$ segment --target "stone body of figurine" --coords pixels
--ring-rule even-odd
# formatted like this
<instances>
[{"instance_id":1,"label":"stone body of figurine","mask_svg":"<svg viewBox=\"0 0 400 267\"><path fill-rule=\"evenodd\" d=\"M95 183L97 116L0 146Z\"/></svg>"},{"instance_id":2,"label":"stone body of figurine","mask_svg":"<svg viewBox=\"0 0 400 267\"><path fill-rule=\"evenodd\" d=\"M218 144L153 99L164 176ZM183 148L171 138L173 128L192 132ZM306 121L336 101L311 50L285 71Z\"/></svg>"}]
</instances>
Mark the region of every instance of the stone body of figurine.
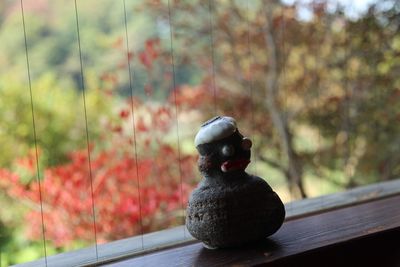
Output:
<instances>
[{"instance_id":1,"label":"stone body of figurine","mask_svg":"<svg viewBox=\"0 0 400 267\"><path fill-rule=\"evenodd\" d=\"M219 248L234 247L262 240L276 232L282 224L285 217L285 208L279 197L263 179L245 172L246 168L250 161L252 141L238 131L235 120L230 117L215 117L202 125L195 138L195 145L200 155L198 162L198 166L203 178L195 190L191 194L186 214L186 227L193 237L202 241L207 248Z\"/></svg>"}]
</instances>

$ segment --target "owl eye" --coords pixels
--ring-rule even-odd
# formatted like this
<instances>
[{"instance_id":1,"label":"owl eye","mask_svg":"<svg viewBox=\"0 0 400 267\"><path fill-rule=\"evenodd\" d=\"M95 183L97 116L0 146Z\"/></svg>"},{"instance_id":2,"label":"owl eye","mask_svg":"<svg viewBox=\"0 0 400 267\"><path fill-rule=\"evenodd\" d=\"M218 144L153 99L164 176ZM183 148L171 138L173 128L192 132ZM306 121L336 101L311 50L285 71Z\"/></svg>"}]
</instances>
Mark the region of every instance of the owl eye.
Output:
<instances>
[{"instance_id":1,"label":"owl eye","mask_svg":"<svg viewBox=\"0 0 400 267\"><path fill-rule=\"evenodd\" d=\"M249 138L245 137L244 137L242 141L242 144L241 145L244 150L250 150L250 149L252 146L252 142Z\"/></svg>"},{"instance_id":2,"label":"owl eye","mask_svg":"<svg viewBox=\"0 0 400 267\"><path fill-rule=\"evenodd\" d=\"M234 147L231 145L224 145L221 150L222 155L225 156L231 156L233 155L235 151L234 152Z\"/></svg>"}]
</instances>

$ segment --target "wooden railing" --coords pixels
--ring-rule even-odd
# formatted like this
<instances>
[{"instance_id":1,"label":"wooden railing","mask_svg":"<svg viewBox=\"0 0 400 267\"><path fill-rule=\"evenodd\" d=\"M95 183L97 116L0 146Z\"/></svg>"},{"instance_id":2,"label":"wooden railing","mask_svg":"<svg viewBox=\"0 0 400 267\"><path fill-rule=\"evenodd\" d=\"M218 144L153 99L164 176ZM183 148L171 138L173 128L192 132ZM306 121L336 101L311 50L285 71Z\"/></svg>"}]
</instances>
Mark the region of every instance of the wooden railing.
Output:
<instances>
[{"instance_id":1,"label":"wooden railing","mask_svg":"<svg viewBox=\"0 0 400 267\"><path fill-rule=\"evenodd\" d=\"M399 254L400 250L398 243L385 244L389 246L397 245L395 251L390 251L389 255L383 252L366 254L361 257L352 254L352 250L359 251L358 246L364 246L361 244L351 245L347 253L340 255L333 255L332 259L341 264L337 265L331 263L329 258L319 262L314 258L323 258L315 251L327 249L331 246L340 247L351 242L391 232L393 235L400 236L400 196L387 198L319 214L308 216L285 222L278 232L265 242L246 247L226 250L207 250L199 243L171 249L152 254L116 262L109 266L133 266L137 267L146 266L246 266L286 266L399 266L400 262ZM298 257L310 252L314 252L316 256L310 257L303 257L299 263ZM375 244L367 250L375 252L380 248ZM357 262L361 265L348 264L349 262ZM384 265L377 264L385 261ZM334 251L341 250L336 247ZM372 265L368 261L374 262Z\"/></svg>"},{"instance_id":2,"label":"wooden railing","mask_svg":"<svg viewBox=\"0 0 400 267\"><path fill-rule=\"evenodd\" d=\"M162 266L161 263L167 266L210 266L217 264L243 264L243 262L250 261L246 265L273 262L304 253L336 244L346 242L400 228L400 180L394 180L370 185L339 193L297 201L286 204L287 216L283 228L269 239L276 244L272 246L267 242L258 246L248 248L213 252L202 249L202 245L187 234L187 238L182 238L183 226L139 236L116 241L98 246L99 258L98 264L118 263L127 266ZM47 257L48 266L89 266L96 263L94 247L87 248ZM43 266L44 259L19 265L23 267L30 267ZM145 246L144 251L141 247L143 237Z\"/></svg>"}]
</instances>

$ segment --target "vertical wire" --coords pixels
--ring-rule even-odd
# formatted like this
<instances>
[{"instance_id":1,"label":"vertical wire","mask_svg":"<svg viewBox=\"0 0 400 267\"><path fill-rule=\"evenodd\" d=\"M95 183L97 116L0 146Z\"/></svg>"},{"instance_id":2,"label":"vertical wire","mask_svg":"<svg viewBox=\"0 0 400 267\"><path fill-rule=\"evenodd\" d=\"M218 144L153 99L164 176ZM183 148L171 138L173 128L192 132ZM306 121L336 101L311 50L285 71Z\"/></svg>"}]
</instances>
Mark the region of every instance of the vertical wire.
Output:
<instances>
[{"instance_id":1,"label":"vertical wire","mask_svg":"<svg viewBox=\"0 0 400 267\"><path fill-rule=\"evenodd\" d=\"M134 151L136 170L137 186L139 206L140 232L141 230L141 239L142 251L144 248L144 239L143 235L144 233L143 228L142 209L141 202L140 183L138 167L138 162L137 143L136 136L135 117L133 97L133 85L132 76L135 73L131 71L131 66L129 56L129 45L128 30L127 21L126 2L127 1L123 0L124 15L125 31L126 44L127 56L127 60L129 80L129 84L131 96L131 105L132 123L132 127L134 142Z\"/></svg>"},{"instance_id":2,"label":"vertical wire","mask_svg":"<svg viewBox=\"0 0 400 267\"><path fill-rule=\"evenodd\" d=\"M349 34L351 25L350 16L348 26L346 29L346 33L348 44L347 46L346 44L347 50L347 57L346 55L347 60L346 64L347 66L346 71L348 76L347 80L348 84L349 98L347 114L348 118L349 129L348 148L347 148L349 155L350 161L352 161L352 159L354 151L355 146L353 142L353 146L350 138L351 136L355 137L354 130L354 125L352 125L352 112L351 112L354 107L353 103L355 91L354 86L354 82L351 82L351 74L349 71L349 56L351 55L351 51L352 49L349 41L351 37ZM352 164L354 165L351 172L350 173L351 179L353 179L355 175L355 171L356 165ZM352 1L349 1L349 8L350 12L354 12Z\"/></svg>"},{"instance_id":3,"label":"vertical wire","mask_svg":"<svg viewBox=\"0 0 400 267\"><path fill-rule=\"evenodd\" d=\"M183 199L183 180L181 164L181 157L179 129L178 110L176 90L175 63L174 57L173 34L173 26L172 22L171 9L170 0L168 0L168 15L170 30L170 47L171 63L173 78L173 91L174 101L175 113L176 127L176 131L178 151L178 160L179 164L178 164L180 180L181 207L183 218L183 226L185 223L185 211L184 207L185 207ZM183 228L184 238L186 238L186 231L184 226Z\"/></svg>"},{"instance_id":4,"label":"vertical wire","mask_svg":"<svg viewBox=\"0 0 400 267\"><path fill-rule=\"evenodd\" d=\"M209 16L210 39L211 58L212 60L212 83L214 107L214 112L216 116L217 114L217 101L216 82L216 71L215 60L214 41L214 37L213 18L213 6L211 2L213 0L208 0Z\"/></svg>"},{"instance_id":5,"label":"vertical wire","mask_svg":"<svg viewBox=\"0 0 400 267\"><path fill-rule=\"evenodd\" d=\"M345 33L344 31L345 37L345 64L344 71L345 75L344 82L345 97L344 124L345 129L346 133L345 164L344 174L346 179L350 181L352 175L348 170L349 163L351 155L351 145L350 134L351 130L350 113L350 95L351 93L349 89L348 57L349 53L348 43L349 41L348 31L349 23L349 17L346 18L346 14L344 12L343 15L345 18ZM351 7L350 5L349 11Z\"/></svg>"},{"instance_id":6,"label":"vertical wire","mask_svg":"<svg viewBox=\"0 0 400 267\"><path fill-rule=\"evenodd\" d=\"M84 112L85 123L86 137L87 147L88 159L89 175L90 181L91 199L93 218L93 226L95 243L96 261L98 261L98 251L97 238L96 219L94 199L93 182L92 167L91 163L90 142L88 126L87 110L86 103L86 91L84 81L83 66L82 55L80 35L80 28L79 24L78 11L77 2L78 1L74 0L75 12L76 21L77 37L79 53L80 66L81 80L81 85L83 102Z\"/></svg>"},{"instance_id":7,"label":"vertical wire","mask_svg":"<svg viewBox=\"0 0 400 267\"><path fill-rule=\"evenodd\" d=\"M253 76L251 70L251 66L253 62L253 56L251 48L251 39L250 35L251 30L250 23L250 17L249 0L247 0L246 4L247 4L246 8L247 8L246 13L247 33L247 44L248 52L247 50L249 61L249 79L248 83L250 98L250 102L251 116L250 121L252 128L251 132L253 139L254 137L255 130L255 126L254 109L255 109L254 102L254 94L253 81L254 83ZM254 155L254 174L257 175L257 159L258 155Z\"/></svg>"},{"instance_id":8,"label":"vertical wire","mask_svg":"<svg viewBox=\"0 0 400 267\"><path fill-rule=\"evenodd\" d=\"M30 98L31 109L32 121L34 140L35 151L36 163L36 173L38 185L39 196L42 227L43 246L44 252L45 266L47 267L48 264L47 259L47 253L45 233L45 228L43 210L42 191L41 187L40 172L38 154L39 156L38 149L37 139L36 124L34 110L33 96L32 89L31 76L28 50L26 30L24 10L23 4L23 0L20 1L23 27L24 38L25 50L26 60L28 79Z\"/></svg>"},{"instance_id":9,"label":"vertical wire","mask_svg":"<svg viewBox=\"0 0 400 267\"><path fill-rule=\"evenodd\" d=\"M317 98L317 103L316 103L319 108L323 108L318 104L320 104L321 98L320 92L319 73L318 75L319 69L319 63L318 65L320 54L320 46L318 41L317 40L316 45L317 47L315 51L315 67L314 76L316 80ZM321 137L321 133L319 129L318 131L317 136L317 152L316 156L318 165L316 166L317 170L318 170L320 162ZM324 184L322 180L322 178L320 178L320 187L322 197L320 203L323 208L324 200L323 196L324 194ZM318 31L316 29L316 33L317 39L319 36ZM318 171L317 173L318 176Z\"/></svg>"},{"instance_id":10,"label":"vertical wire","mask_svg":"<svg viewBox=\"0 0 400 267\"><path fill-rule=\"evenodd\" d=\"M313 32L317 38L317 40L314 40L315 44L316 42L316 47L314 56L315 64L314 76L317 96L317 99L316 104L318 108L323 108L319 105L321 100L320 88L319 75L318 73L320 65L319 66L320 52L320 43L317 37L321 37L318 31L318 23L320 23L321 22L316 20L315 25L316 23L316 30ZM315 154L317 164L316 169L316 173L318 177L319 173L318 168L319 168L320 160L321 154L320 156L321 142L321 133L319 128L318 127L316 150L316 156ZM322 178L319 178L320 184L321 199L320 202L320 208L323 208L324 204L324 184ZM314 0L313 5L314 17L315 15L315 0ZM321 124L321 119L319 119L316 123L321 127L320 122ZM326 36L325 35L321 33L322 36ZM320 41L324 41L324 38L323 40ZM325 12L324 15L325 17Z\"/></svg>"},{"instance_id":11,"label":"vertical wire","mask_svg":"<svg viewBox=\"0 0 400 267\"><path fill-rule=\"evenodd\" d=\"M282 47L282 51L280 63L283 64L282 69L282 80L280 81L280 85L283 91L285 88L284 89L284 84L286 77L286 64L285 60L286 44L285 36L286 32L286 25L284 5L283 3L280 3L281 7L282 24L281 29ZM288 107L287 102L288 99L287 92L284 92L285 95L284 100L284 109L283 115L284 113L283 119L287 121L287 112L288 114L287 105ZM289 195L290 199L289 208L291 212L293 208L292 206L292 202L294 201L293 193L293 189L291 184L288 185L289 189Z\"/></svg>"}]
</instances>

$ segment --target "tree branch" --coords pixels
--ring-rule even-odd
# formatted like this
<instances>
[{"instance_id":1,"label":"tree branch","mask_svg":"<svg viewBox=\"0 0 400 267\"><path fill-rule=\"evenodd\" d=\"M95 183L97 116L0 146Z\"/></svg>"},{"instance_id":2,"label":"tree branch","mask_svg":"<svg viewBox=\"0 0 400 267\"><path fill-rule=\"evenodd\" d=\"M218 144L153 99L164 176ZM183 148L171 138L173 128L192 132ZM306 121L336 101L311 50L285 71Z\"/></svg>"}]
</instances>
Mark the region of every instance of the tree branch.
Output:
<instances>
[{"instance_id":1,"label":"tree branch","mask_svg":"<svg viewBox=\"0 0 400 267\"><path fill-rule=\"evenodd\" d=\"M289 174L287 170L283 165L278 162L274 160L261 155L259 155L258 158L262 161L268 164L272 167L276 169L277 169L285 174L285 176L288 176Z\"/></svg>"},{"instance_id":2,"label":"tree branch","mask_svg":"<svg viewBox=\"0 0 400 267\"><path fill-rule=\"evenodd\" d=\"M272 8L266 8L267 5L264 5L264 13L266 21L263 30L269 64L266 73L265 86L267 98L266 99L266 104L272 119L273 124L278 133L281 149L283 153L286 157L288 162L288 172L287 176L288 182L292 185L294 184L298 187L301 197L307 197L303 186L302 175L302 168L299 162L292 144L292 137L289 131L288 123L283 113L277 105L277 100L279 88L278 83L279 78L277 61L278 57L278 53L271 27L272 23Z\"/></svg>"}]
</instances>

